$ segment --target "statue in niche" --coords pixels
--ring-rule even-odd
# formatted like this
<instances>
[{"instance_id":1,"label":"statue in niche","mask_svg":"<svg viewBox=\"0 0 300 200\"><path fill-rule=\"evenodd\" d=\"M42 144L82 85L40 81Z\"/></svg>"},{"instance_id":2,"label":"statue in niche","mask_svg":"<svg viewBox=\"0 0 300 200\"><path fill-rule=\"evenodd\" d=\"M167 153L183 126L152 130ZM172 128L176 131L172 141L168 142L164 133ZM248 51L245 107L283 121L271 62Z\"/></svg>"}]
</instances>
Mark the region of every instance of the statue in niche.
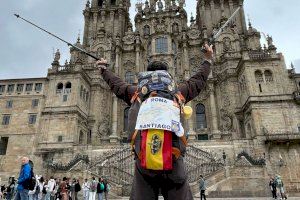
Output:
<instances>
[{"instance_id":1,"label":"statue in niche","mask_svg":"<svg viewBox=\"0 0 300 200\"><path fill-rule=\"evenodd\" d=\"M223 52L227 52L231 50L232 50L232 46L230 38L226 37L223 39Z\"/></svg>"},{"instance_id":2,"label":"statue in niche","mask_svg":"<svg viewBox=\"0 0 300 200\"><path fill-rule=\"evenodd\" d=\"M172 26L172 32L174 33L178 33L179 32L179 28L177 23L174 23Z\"/></svg>"},{"instance_id":3,"label":"statue in niche","mask_svg":"<svg viewBox=\"0 0 300 200\"><path fill-rule=\"evenodd\" d=\"M144 28L143 32L144 30L144 36L149 36L150 34L150 27L147 25L145 25Z\"/></svg>"},{"instance_id":4,"label":"statue in niche","mask_svg":"<svg viewBox=\"0 0 300 200\"><path fill-rule=\"evenodd\" d=\"M97 49L97 57L100 58L104 58L104 49L105 48L101 47Z\"/></svg>"}]
</instances>

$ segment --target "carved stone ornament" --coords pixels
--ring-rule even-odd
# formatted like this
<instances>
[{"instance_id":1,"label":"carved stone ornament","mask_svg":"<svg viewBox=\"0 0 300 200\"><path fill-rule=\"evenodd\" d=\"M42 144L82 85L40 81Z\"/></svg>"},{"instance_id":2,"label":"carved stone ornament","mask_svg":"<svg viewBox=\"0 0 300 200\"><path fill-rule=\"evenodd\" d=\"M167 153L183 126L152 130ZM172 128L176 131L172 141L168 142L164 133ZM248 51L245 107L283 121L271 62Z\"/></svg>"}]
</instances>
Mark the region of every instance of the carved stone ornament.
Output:
<instances>
[{"instance_id":1,"label":"carved stone ornament","mask_svg":"<svg viewBox=\"0 0 300 200\"><path fill-rule=\"evenodd\" d=\"M134 62L131 60L126 60L125 62L124 60L123 66L126 71L130 70L128 71L134 71L135 67L135 62Z\"/></svg>"},{"instance_id":2,"label":"carved stone ornament","mask_svg":"<svg viewBox=\"0 0 300 200\"><path fill-rule=\"evenodd\" d=\"M157 33L163 33L167 31L167 25L165 24L165 20L163 19L155 19L154 23L154 27L156 27L155 30Z\"/></svg>"},{"instance_id":3,"label":"carved stone ornament","mask_svg":"<svg viewBox=\"0 0 300 200\"><path fill-rule=\"evenodd\" d=\"M110 128L110 124L109 119L111 118L107 115L101 120L103 121L99 122L97 129L97 134L99 138L103 138L109 136L111 132Z\"/></svg>"},{"instance_id":4,"label":"carved stone ornament","mask_svg":"<svg viewBox=\"0 0 300 200\"><path fill-rule=\"evenodd\" d=\"M227 111L223 109L220 110L220 115L221 121L219 129L222 131L231 131L233 127L233 118L232 114L231 114Z\"/></svg>"},{"instance_id":5,"label":"carved stone ornament","mask_svg":"<svg viewBox=\"0 0 300 200\"><path fill-rule=\"evenodd\" d=\"M196 26L192 26L190 30L189 30L187 34L190 40L191 39L195 39L193 40L198 39L199 39L201 35L201 33L197 28Z\"/></svg>"},{"instance_id":6,"label":"carved stone ornament","mask_svg":"<svg viewBox=\"0 0 300 200\"><path fill-rule=\"evenodd\" d=\"M125 36L123 38L123 42L125 45L129 45L134 44L135 40L135 36L134 32L130 29L125 33Z\"/></svg>"}]
</instances>

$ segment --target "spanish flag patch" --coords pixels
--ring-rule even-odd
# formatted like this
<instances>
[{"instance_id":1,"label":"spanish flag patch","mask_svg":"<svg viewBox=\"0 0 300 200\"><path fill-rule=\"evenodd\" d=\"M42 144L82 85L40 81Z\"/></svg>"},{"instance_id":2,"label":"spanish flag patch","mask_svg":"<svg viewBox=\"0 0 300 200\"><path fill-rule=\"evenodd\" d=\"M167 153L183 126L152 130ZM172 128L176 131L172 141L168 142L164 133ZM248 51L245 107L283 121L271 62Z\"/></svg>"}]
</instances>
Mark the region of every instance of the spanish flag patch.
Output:
<instances>
[{"instance_id":1,"label":"spanish flag patch","mask_svg":"<svg viewBox=\"0 0 300 200\"><path fill-rule=\"evenodd\" d=\"M146 169L157 170L172 170L172 132L164 130L152 129L148 129L150 130L142 130L141 135L141 166Z\"/></svg>"}]
</instances>

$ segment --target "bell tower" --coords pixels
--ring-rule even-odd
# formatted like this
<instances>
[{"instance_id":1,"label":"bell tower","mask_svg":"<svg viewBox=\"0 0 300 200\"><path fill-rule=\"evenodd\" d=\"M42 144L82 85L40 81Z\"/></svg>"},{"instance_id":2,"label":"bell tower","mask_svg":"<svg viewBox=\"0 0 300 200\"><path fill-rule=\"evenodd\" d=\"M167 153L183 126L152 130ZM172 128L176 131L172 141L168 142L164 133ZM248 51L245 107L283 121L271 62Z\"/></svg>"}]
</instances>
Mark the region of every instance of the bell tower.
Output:
<instances>
[{"instance_id":1,"label":"bell tower","mask_svg":"<svg viewBox=\"0 0 300 200\"><path fill-rule=\"evenodd\" d=\"M88 0L85 9L83 10L84 20L85 18L83 41L83 45L85 48L90 47L92 51L96 51L98 55L99 54L104 52L97 52L98 49L93 49L93 45L102 41L106 38L109 40L115 40L116 36L121 37L123 36L130 20L129 17L130 0L91 0L93 1Z\"/></svg>"}]
</instances>

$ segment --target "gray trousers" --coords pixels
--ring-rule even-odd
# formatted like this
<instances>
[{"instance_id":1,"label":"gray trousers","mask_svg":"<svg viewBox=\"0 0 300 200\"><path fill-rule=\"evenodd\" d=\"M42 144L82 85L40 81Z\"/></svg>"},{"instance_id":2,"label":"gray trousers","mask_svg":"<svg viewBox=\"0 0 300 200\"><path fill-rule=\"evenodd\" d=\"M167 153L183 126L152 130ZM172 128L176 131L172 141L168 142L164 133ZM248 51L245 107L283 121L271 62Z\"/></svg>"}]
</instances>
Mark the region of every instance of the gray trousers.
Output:
<instances>
[{"instance_id":1,"label":"gray trousers","mask_svg":"<svg viewBox=\"0 0 300 200\"><path fill-rule=\"evenodd\" d=\"M136 161L135 174L131 191L130 200L158 200L159 193L161 193L165 200L194 200L188 183L186 174L184 170L183 160L181 158L173 163L173 170L169 172L165 173L155 173L157 172L152 173L148 170L144 170L141 168L138 160Z\"/></svg>"}]
</instances>

